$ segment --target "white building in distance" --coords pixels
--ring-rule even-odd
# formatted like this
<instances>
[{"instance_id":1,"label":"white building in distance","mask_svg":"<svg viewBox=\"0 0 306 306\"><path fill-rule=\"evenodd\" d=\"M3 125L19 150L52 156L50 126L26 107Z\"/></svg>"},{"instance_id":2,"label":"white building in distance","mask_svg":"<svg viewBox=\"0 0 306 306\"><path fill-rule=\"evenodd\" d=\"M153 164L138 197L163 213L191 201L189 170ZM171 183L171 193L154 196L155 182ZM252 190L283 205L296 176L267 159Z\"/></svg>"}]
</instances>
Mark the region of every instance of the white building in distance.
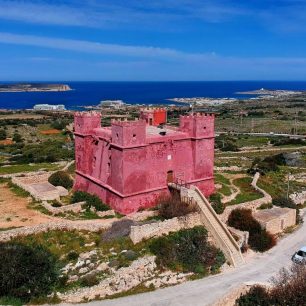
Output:
<instances>
[{"instance_id":1,"label":"white building in distance","mask_svg":"<svg viewBox=\"0 0 306 306\"><path fill-rule=\"evenodd\" d=\"M42 104L37 104L32 108L35 110L45 110L50 111L54 110L58 111L59 110L66 110L65 105L60 104L58 105Z\"/></svg>"}]
</instances>

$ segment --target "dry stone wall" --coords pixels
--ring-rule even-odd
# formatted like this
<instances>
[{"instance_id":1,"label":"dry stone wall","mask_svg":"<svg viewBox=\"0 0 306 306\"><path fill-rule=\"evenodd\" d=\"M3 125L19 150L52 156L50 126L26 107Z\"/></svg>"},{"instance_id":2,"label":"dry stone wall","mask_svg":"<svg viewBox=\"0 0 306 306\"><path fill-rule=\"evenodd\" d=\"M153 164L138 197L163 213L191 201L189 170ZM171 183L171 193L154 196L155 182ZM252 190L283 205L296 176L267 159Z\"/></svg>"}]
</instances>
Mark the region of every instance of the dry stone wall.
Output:
<instances>
[{"instance_id":1,"label":"dry stone wall","mask_svg":"<svg viewBox=\"0 0 306 306\"><path fill-rule=\"evenodd\" d=\"M82 208L82 205L86 203L85 202L81 202L72 204L66 205L59 207L54 207L47 202L45 201L43 201L41 205L50 212L55 215L60 213L69 212L73 212L77 213L81 212Z\"/></svg>"},{"instance_id":2,"label":"dry stone wall","mask_svg":"<svg viewBox=\"0 0 306 306\"><path fill-rule=\"evenodd\" d=\"M176 217L168 220L146 224L138 226L132 226L131 228L130 237L134 244L135 244L143 240L149 239L151 238L169 234L170 232L174 232L183 229L193 228L194 226L203 225L200 219L200 215L197 213L193 213L188 215L180 217Z\"/></svg>"},{"instance_id":3,"label":"dry stone wall","mask_svg":"<svg viewBox=\"0 0 306 306\"><path fill-rule=\"evenodd\" d=\"M34 226L29 226L0 232L0 242L4 242L9 241L17 237L23 236L34 235L43 232L54 230L70 231L75 230L82 231L82 230L94 232L98 232L102 230L110 227L112 222L111 220L94 220L87 221L89 220L75 221L64 220L62 221L46 223Z\"/></svg>"}]
</instances>

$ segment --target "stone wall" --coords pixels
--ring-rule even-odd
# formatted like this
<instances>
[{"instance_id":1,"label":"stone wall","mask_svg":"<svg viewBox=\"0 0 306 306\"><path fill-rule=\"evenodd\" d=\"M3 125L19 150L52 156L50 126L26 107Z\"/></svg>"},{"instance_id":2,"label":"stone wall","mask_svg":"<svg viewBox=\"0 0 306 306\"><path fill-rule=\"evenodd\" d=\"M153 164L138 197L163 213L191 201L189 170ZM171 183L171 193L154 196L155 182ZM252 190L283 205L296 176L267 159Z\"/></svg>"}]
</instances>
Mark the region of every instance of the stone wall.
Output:
<instances>
[{"instance_id":1,"label":"stone wall","mask_svg":"<svg viewBox=\"0 0 306 306\"><path fill-rule=\"evenodd\" d=\"M43 232L54 230L70 231L75 230L79 231L86 230L84 231L98 232L111 226L112 222L111 220L90 220L74 221L64 220L62 221L46 223L34 226L28 226L0 232L0 242L5 242L20 236L24 236L33 235Z\"/></svg>"},{"instance_id":2,"label":"stone wall","mask_svg":"<svg viewBox=\"0 0 306 306\"><path fill-rule=\"evenodd\" d=\"M40 173L29 175L16 176L12 177L12 182L19 187L30 193L33 198L39 201L55 200L59 200L61 196L65 196L68 195L68 190L61 186L54 186L48 182L48 179L51 174L50 172L48 173L42 172L44 173Z\"/></svg>"},{"instance_id":3,"label":"stone wall","mask_svg":"<svg viewBox=\"0 0 306 306\"><path fill-rule=\"evenodd\" d=\"M72 212L79 213L82 209L82 205L86 203L85 202L81 202L72 204L66 205L59 207L54 207L47 202L45 201L43 201L41 205L45 208L50 212L55 215L61 213L68 212Z\"/></svg>"},{"instance_id":4,"label":"stone wall","mask_svg":"<svg viewBox=\"0 0 306 306\"><path fill-rule=\"evenodd\" d=\"M254 176L254 177L251 184L253 188L263 194L262 198L247 202L246 202L236 205L227 206L222 214L219 215L220 219L225 223L226 223L231 212L232 211L238 208L250 209L253 211L251 212L256 212L258 207L259 207L264 204L267 204L272 203L272 197L265 191L257 186L257 182L260 176L261 175L257 172Z\"/></svg>"},{"instance_id":5,"label":"stone wall","mask_svg":"<svg viewBox=\"0 0 306 306\"><path fill-rule=\"evenodd\" d=\"M197 213L193 213L188 215L180 217L173 218L168 220L151 223L138 226L132 226L131 228L130 237L134 244L135 244L143 240L149 239L151 238L169 234L170 232L174 232L183 229L193 228L194 226L203 225L200 219L200 215Z\"/></svg>"},{"instance_id":6,"label":"stone wall","mask_svg":"<svg viewBox=\"0 0 306 306\"><path fill-rule=\"evenodd\" d=\"M235 239L240 248L245 245L248 245L249 236L249 232L247 231L241 231L235 228L231 227L227 226L229 227L227 227L230 232L235 238L235 236L239 239L237 240Z\"/></svg>"}]
</instances>

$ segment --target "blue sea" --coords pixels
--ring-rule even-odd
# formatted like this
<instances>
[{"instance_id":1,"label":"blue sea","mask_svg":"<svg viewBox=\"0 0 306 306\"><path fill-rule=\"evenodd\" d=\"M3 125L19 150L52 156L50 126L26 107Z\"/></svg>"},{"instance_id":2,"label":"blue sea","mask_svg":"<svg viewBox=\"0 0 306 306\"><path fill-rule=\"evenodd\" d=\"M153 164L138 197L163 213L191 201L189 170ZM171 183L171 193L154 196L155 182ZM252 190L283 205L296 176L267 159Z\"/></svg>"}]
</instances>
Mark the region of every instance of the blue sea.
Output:
<instances>
[{"instance_id":1,"label":"blue sea","mask_svg":"<svg viewBox=\"0 0 306 306\"><path fill-rule=\"evenodd\" d=\"M228 98L248 98L253 97L236 94L235 92L255 90L262 88L269 89L300 90L306 90L306 81L293 82L279 81L225 81L171 82L79 82L59 81L57 82L43 82L46 83L58 83L67 84L74 90L65 92L32 92L10 93L0 93L0 109L30 109L36 104L64 104L67 109L77 109L83 106L96 105L102 100L122 100L127 103L132 104L173 104L173 102L166 100L170 98L195 97ZM10 82L1 82L0 84L6 84Z\"/></svg>"}]
</instances>

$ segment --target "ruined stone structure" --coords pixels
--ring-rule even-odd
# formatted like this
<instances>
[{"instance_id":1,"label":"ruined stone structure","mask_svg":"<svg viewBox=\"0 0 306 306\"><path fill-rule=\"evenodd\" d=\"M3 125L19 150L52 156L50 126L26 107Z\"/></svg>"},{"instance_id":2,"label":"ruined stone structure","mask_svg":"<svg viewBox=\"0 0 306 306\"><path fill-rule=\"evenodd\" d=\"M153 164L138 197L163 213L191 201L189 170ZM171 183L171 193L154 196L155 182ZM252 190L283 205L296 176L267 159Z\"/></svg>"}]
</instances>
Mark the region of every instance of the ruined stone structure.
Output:
<instances>
[{"instance_id":1,"label":"ruined stone structure","mask_svg":"<svg viewBox=\"0 0 306 306\"><path fill-rule=\"evenodd\" d=\"M172 126L162 125L167 118L166 111L162 109L143 109L140 114L141 119L133 121L112 121L111 127L101 127L101 114L94 112L81 112L75 113L75 140L76 162L76 180L74 188L98 195L102 200L118 212L126 214L145 208L153 206L159 196L169 192L168 183L178 179L198 187L208 197L214 190L213 164L214 160L214 114L196 114L180 117L180 123L178 128Z\"/></svg>"}]
</instances>

